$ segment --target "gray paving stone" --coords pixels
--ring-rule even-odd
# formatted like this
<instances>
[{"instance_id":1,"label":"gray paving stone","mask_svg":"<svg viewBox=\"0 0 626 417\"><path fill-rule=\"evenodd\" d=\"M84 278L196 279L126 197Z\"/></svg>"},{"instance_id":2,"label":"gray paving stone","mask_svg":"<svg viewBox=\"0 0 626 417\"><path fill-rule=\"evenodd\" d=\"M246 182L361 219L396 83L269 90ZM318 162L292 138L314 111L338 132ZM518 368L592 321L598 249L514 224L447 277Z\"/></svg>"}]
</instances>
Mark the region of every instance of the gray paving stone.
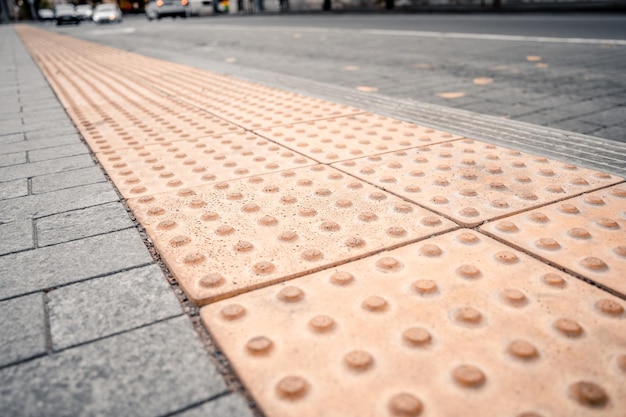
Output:
<instances>
[{"instance_id":1,"label":"gray paving stone","mask_svg":"<svg viewBox=\"0 0 626 417\"><path fill-rule=\"evenodd\" d=\"M24 140L24 134L17 135L11 142L7 141L5 145L0 148L0 153L7 153L51 148L54 147L81 143L79 136L75 133L71 133L50 138L32 140ZM0 144L2 139L5 137L0 137Z\"/></svg>"},{"instance_id":2,"label":"gray paving stone","mask_svg":"<svg viewBox=\"0 0 626 417\"><path fill-rule=\"evenodd\" d=\"M22 124L21 118L17 120L10 120L3 122L0 126L0 135L5 135L19 133L24 131L24 127Z\"/></svg>"},{"instance_id":3,"label":"gray paving stone","mask_svg":"<svg viewBox=\"0 0 626 417\"><path fill-rule=\"evenodd\" d=\"M617 140L622 142L626 142L626 126L614 126L606 128L600 129L591 133L595 136Z\"/></svg>"},{"instance_id":4,"label":"gray paving stone","mask_svg":"<svg viewBox=\"0 0 626 417\"><path fill-rule=\"evenodd\" d=\"M65 136L77 133L76 128L72 125L67 125L62 127L52 127L39 130L30 130L25 132L25 135L28 140L49 139L53 139L58 136Z\"/></svg>"},{"instance_id":5,"label":"gray paving stone","mask_svg":"<svg viewBox=\"0 0 626 417\"><path fill-rule=\"evenodd\" d=\"M41 292L27 296L4 301L0 303L0 368L15 362L25 360L46 353L46 343L44 315L44 304Z\"/></svg>"},{"instance_id":6,"label":"gray paving stone","mask_svg":"<svg viewBox=\"0 0 626 417\"><path fill-rule=\"evenodd\" d=\"M15 152L17 153L0 154L0 167L6 167L21 164L27 163L27 157L26 152Z\"/></svg>"},{"instance_id":7,"label":"gray paving stone","mask_svg":"<svg viewBox=\"0 0 626 417\"><path fill-rule=\"evenodd\" d=\"M28 219L2 224L0 224L0 236L3 236L0 240L0 255L34 248L33 229L32 220Z\"/></svg>"},{"instance_id":8,"label":"gray paving stone","mask_svg":"<svg viewBox=\"0 0 626 417\"><path fill-rule=\"evenodd\" d=\"M109 183L97 183L79 187L64 189L43 194L38 194L6 200L0 201L0 222L6 222L33 217L37 218L68 211L117 201L120 199Z\"/></svg>"},{"instance_id":9,"label":"gray paving stone","mask_svg":"<svg viewBox=\"0 0 626 417\"><path fill-rule=\"evenodd\" d=\"M28 179L19 179L11 181L0 182L0 200L2 200L24 196L28 194Z\"/></svg>"},{"instance_id":10,"label":"gray paving stone","mask_svg":"<svg viewBox=\"0 0 626 417\"><path fill-rule=\"evenodd\" d=\"M28 124L24 124L24 127L23 131L27 133L33 131L47 130L51 128L55 130L62 131L71 131L76 129L74 124L66 117L63 119L43 119L35 121L30 120Z\"/></svg>"},{"instance_id":11,"label":"gray paving stone","mask_svg":"<svg viewBox=\"0 0 626 417\"><path fill-rule=\"evenodd\" d=\"M35 162L18 166L0 168L0 181L4 181L21 178L27 178L35 176L61 172L95 165L89 154L81 155L73 156L52 160Z\"/></svg>"},{"instance_id":12,"label":"gray paving stone","mask_svg":"<svg viewBox=\"0 0 626 417\"><path fill-rule=\"evenodd\" d=\"M61 288L48 292L50 321L53 350L58 350L146 325L182 314L182 309L161 270L156 264L145 267Z\"/></svg>"},{"instance_id":13,"label":"gray paving stone","mask_svg":"<svg viewBox=\"0 0 626 417\"><path fill-rule=\"evenodd\" d=\"M118 417L122 416L145 417L162 416L225 392L225 384L211 363L187 317L178 317L130 332L48 356L0 371L0 406L4 417Z\"/></svg>"},{"instance_id":14,"label":"gray paving stone","mask_svg":"<svg viewBox=\"0 0 626 417\"><path fill-rule=\"evenodd\" d=\"M0 257L0 277L3 277L3 284L0 288L0 299L12 297L79 281L93 277L114 273L151 263L152 259L135 229L129 229L112 233L19 253L11 254Z\"/></svg>"},{"instance_id":15,"label":"gray paving stone","mask_svg":"<svg viewBox=\"0 0 626 417\"><path fill-rule=\"evenodd\" d=\"M590 123L594 123L598 125L606 126L610 126L615 125L622 123L626 120L626 106L607 109L591 114L581 117L582 120Z\"/></svg>"},{"instance_id":16,"label":"gray paving stone","mask_svg":"<svg viewBox=\"0 0 626 417\"><path fill-rule=\"evenodd\" d=\"M45 217L36 220L36 227L39 247L47 246L120 230L133 227L134 225L130 219L125 209L121 203L115 202L82 209L75 210Z\"/></svg>"},{"instance_id":17,"label":"gray paving stone","mask_svg":"<svg viewBox=\"0 0 626 417\"><path fill-rule=\"evenodd\" d=\"M48 193L53 191L103 182L108 182L100 167L96 166L91 167L74 170L56 174L44 175L32 178L31 182L32 192L34 194Z\"/></svg>"},{"instance_id":18,"label":"gray paving stone","mask_svg":"<svg viewBox=\"0 0 626 417\"><path fill-rule=\"evenodd\" d=\"M175 417L248 417L252 417L253 414L244 397L235 393L233 393L228 395L220 397L215 400L207 402L202 405L181 413L175 415Z\"/></svg>"},{"instance_id":19,"label":"gray paving stone","mask_svg":"<svg viewBox=\"0 0 626 417\"><path fill-rule=\"evenodd\" d=\"M0 153L2 153L15 152L12 150L5 150L4 145L17 143L26 141L25 140L24 135L23 133L13 133L15 134L0 135L0 143L4 146L0 149Z\"/></svg>"},{"instance_id":20,"label":"gray paving stone","mask_svg":"<svg viewBox=\"0 0 626 417\"><path fill-rule=\"evenodd\" d=\"M81 143L73 144L49 148L38 150L29 151L28 154L30 162L34 162L65 157L86 154L90 152L88 148L85 144Z\"/></svg>"}]
</instances>

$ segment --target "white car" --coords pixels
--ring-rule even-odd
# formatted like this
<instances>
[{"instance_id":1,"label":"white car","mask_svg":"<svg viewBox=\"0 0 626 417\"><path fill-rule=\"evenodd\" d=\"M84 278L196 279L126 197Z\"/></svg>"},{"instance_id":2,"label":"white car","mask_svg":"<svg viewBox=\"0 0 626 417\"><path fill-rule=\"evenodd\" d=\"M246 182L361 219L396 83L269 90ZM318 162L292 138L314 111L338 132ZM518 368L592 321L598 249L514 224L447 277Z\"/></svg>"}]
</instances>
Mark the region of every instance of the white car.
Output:
<instances>
[{"instance_id":1,"label":"white car","mask_svg":"<svg viewBox=\"0 0 626 417\"><path fill-rule=\"evenodd\" d=\"M159 20L163 17L181 17L185 18L190 15L189 4L189 0L152 0L145 6L145 13L148 20L158 19Z\"/></svg>"},{"instance_id":2,"label":"white car","mask_svg":"<svg viewBox=\"0 0 626 417\"><path fill-rule=\"evenodd\" d=\"M93 12L92 17L93 21L100 24L105 23L122 23L122 13L120 9L117 4L105 3L97 6Z\"/></svg>"}]
</instances>

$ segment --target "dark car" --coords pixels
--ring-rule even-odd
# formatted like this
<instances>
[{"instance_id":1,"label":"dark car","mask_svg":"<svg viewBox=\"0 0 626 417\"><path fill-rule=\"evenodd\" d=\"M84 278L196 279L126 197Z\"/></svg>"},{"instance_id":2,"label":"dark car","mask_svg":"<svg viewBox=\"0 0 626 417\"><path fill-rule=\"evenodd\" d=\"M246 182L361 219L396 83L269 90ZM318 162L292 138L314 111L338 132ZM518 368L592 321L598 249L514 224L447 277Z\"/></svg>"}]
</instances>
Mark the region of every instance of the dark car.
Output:
<instances>
[{"instance_id":1,"label":"dark car","mask_svg":"<svg viewBox=\"0 0 626 417\"><path fill-rule=\"evenodd\" d=\"M81 20L77 13L76 13L74 5L70 4L59 4L55 6L55 13L56 21L57 25L68 24L79 24Z\"/></svg>"}]
</instances>

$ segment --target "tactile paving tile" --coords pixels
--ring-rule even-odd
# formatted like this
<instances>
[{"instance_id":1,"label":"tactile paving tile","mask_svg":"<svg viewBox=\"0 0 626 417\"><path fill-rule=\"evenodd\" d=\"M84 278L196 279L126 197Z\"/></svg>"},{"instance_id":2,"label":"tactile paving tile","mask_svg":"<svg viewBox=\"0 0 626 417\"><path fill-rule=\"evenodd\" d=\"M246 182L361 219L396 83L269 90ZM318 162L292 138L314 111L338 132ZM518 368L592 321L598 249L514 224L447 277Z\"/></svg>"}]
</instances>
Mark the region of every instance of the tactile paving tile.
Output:
<instances>
[{"instance_id":1,"label":"tactile paving tile","mask_svg":"<svg viewBox=\"0 0 626 417\"><path fill-rule=\"evenodd\" d=\"M160 255L192 301L202 304L271 283L278 282L412 241L454 228L454 223L322 164L298 169L182 190L177 193L168 193L128 200L130 207L151 238Z\"/></svg>"},{"instance_id":2,"label":"tactile paving tile","mask_svg":"<svg viewBox=\"0 0 626 417\"><path fill-rule=\"evenodd\" d=\"M535 254L552 263L619 293L626 296L626 184L620 184L615 186L543 207L482 226L481 230L508 242L524 250Z\"/></svg>"},{"instance_id":3,"label":"tactile paving tile","mask_svg":"<svg viewBox=\"0 0 626 417\"><path fill-rule=\"evenodd\" d=\"M466 227L473 227L487 220L498 218L622 181L619 177L571 165L468 139L336 163L334 166L353 175L451 218Z\"/></svg>"},{"instance_id":4,"label":"tactile paving tile","mask_svg":"<svg viewBox=\"0 0 626 417\"><path fill-rule=\"evenodd\" d=\"M257 130L259 134L291 148L323 163L329 163L402 149L459 139L461 136L456 135L375 114L368 113L363 114L302 123Z\"/></svg>"},{"instance_id":5,"label":"tactile paving tile","mask_svg":"<svg viewBox=\"0 0 626 417\"><path fill-rule=\"evenodd\" d=\"M164 143L127 149L109 151L97 154L98 158L124 197L128 198L176 190L196 185L227 181L229 180L315 164L316 162L249 132L243 133Z\"/></svg>"},{"instance_id":6,"label":"tactile paving tile","mask_svg":"<svg viewBox=\"0 0 626 417\"><path fill-rule=\"evenodd\" d=\"M478 233L466 229L450 233L287 282L261 289L202 307L201 318L265 414L272 417L309 416L569 416L623 416L626 409L626 302Z\"/></svg>"}]
</instances>

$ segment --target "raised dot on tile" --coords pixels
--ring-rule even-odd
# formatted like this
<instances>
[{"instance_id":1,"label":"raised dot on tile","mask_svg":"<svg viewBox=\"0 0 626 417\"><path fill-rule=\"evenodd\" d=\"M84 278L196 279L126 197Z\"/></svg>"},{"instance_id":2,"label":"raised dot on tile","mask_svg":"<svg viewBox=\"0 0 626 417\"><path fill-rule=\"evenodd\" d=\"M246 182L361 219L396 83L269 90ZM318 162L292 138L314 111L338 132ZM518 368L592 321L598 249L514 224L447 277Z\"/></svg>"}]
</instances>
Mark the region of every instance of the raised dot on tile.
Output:
<instances>
[{"instance_id":1,"label":"raised dot on tile","mask_svg":"<svg viewBox=\"0 0 626 417\"><path fill-rule=\"evenodd\" d=\"M456 270L457 273L463 277L469 279L475 279L481 276L481 270L476 267L472 265L466 264L459 266Z\"/></svg>"},{"instance_id":2,"label":"raised dot on tile","mask_svg":"<svg viewBox=\"0 0 626 417\"><path fill-rule=\"evenodd\" d=\"M254 272L260 275L264 275L272 273L274 271L275 267L271 262L267 261L261 261L256 263L255 263L252 268Z\"/></svg>"},{"instance_id":3,"label":"raised dot on tile","mask_svg":"<svg viewBox=\"0 0 626 417\"><path fill-rule=\"evenodd\" d=\"M619 228L619 224L614 220L609 218L600 218L595 221L599 224L599 225L605 228L610 229L617 229Z\"/></svg>"},{"instance_id":4,"label":"raised dot on tile","mask_svg":"<svg viewBox=\"0 0 626 417\"><path fill-rule=\"evenodd\" d=\"M512 355L520 359L528 360L535 359L538 355L537 349L530 343L524 340L519 340L519 339L511 342L507 347L507 351Z\"/></svg>"},{"instance_id":5,"label":"raised dot on tile","mask_svg":"<svg viewBox=\"0 0 626 417\"><path fill-rule=\"evenodd\" d=\"M163 208L159 207L150 207L152 208L148 209L147 214L151 216L159 216L164 214L165 212L165 210Z\"/></svg>"},{"instance_id":6,"label":"raised dot on tile","mask_svg":"<svg viewBox=\"0 0 626 417\"><path fill-rule=\"evenodd\" d=\"M436 204L441 205L449 203L449 201L446 197L442 196L436 196L432 198L431 201Z\"/></svg>"},{"instance_id":7,"label":"raised dot on tile","mask_svg":"<svg viewBox=\"0 0 626 417\"><path fill-rule=\"evenodd\" d=\"M586 229L582 228L575 227L568 230L568 235L574 238L579 239L587 239L591 238L591 235Z\"/></svg>"},{"instance_id":8,"label":"raised dot on tile","mask_svg":"<svg viewBox=\"0 0 626 417\"><path fill-rule=\"evenodd\" d=\"M198 253L187 254L183 259L183 262L188 265L196 265L201 263L206 259L205 255Z\"/></svg>"},{"instance_id":9,"label":"raised dot on tile","mask_svg":"<svg viewBox=\"0 0 626 417\"><path fill-rule=\"evenodd\" d=\"M407 233L406 229L403 228L398 226L393 226L388 228L387 229L386 231L389 236L396 237L402 237L406 235Z\"/></svg>"},{"instance_id":10,"label":"raised dot on tile","mask_svg":"<svg viewBox=\"0 0 626 417\"><path fill-rule=\"evenodd\" d=\"M154 196L143 196L138 199L139 203L144 204L152 202L155 200Z\"/></svg>"},{"instance_id":11,"label":"raised dot on tile","mask_svg":"<svg viewBox=\"0 0 626 417\"><path fill-rule=\"evenodd\" d=\"M239 318L245 315L246 311L244 307L238 304L229 304L220 310L220 313L223 318L227 320L234 320Z\"/></svg>"},{"instance_id":12,"label":"raised dot on tile","mask_svg":"<svg viewBox=\"0 0 626 417\"><path fill-rule=\"evenodd\" d=\"M310 320L308 324L311 329L317 332L327 332L331 330L335 327L335 323L334 319L329 316L325 315L317 315Z\"/></svg>"},{"instance_id":13,"label":"raised dot on tile","mask_svg":"<svg viewBox=\"0 0 626 417\"><path fill-rule=\"evenodd\" d=\"M454 316L456 320L466 323L471 324L479 324L482 320L482 314L477 310L471 307L461 307L455 311Z\"/></svg>"},{"instance_id":14,"label":"raised dot on tile","mask_svg":"<svg viewBox=\"0 0 626 417\"><path fill-rule=\"evenodd\" d=\"M316 215L317 215L317 211L315 209L311 208L303 208L299 210L299 215L303 217L312 217Z\"/></svg>"},{"instance_id":15,"label":"raised dot on tile","mask_svg":"<svg viewBox=\"0 0 626 417\"><path fill-rule=\"evenodd\" d=\"M253 244L249 242L245 241L238 241L234 246L234 250L237 252L249 252L253 250L254 248Z\"/></svg>"},{"instance_id":16,"label":"raised dot on tile","mask_svg":"<svg viewBox=\"0 0 626 417\"><path fill-rule=\"evenodd\" d=\"M604 200L600 197L592 195L587 195L589 196L584 197L584 201L592 205L603 205L605 204Z\"/></svg>"},{"instance_id":17,"label":"raised dot on tile","mask_svg":"<svg viewBox=\"0 0 626 417\"><path fill-rule=\"evenodd\" d=\"M613 249L613 252L619 256L626 257L626 245L619 245Z\"/></svg>"},{"instance_id":18,"label":"raised dot on tile","mask_svg":"<svg viewBox=\"0 0 626 417\"><path fill-rule=\"evenodd\" d=\"M535 242L536 246L542 249L549 250L553 251L561 248L560 244L555 240L551 238L545 238L545 237L539 239Z\"/></svg>"},{"instance_id":19,"label":"raised dot on tile","mask_svg":"<svg viewBox=\"0 0 626 417\"><path fill-rule=\"evenodd\" d=\"M412 327L405 330L402 335L403 339L411 346L423 346L427 345L431 343L432 338L430 334L426 329L418 327Z\"/></svg>"},{"instance_id":20,"label":"raised dot on tile","mask_svg":"<svg viewBox=\"0 0 626 417\"><path fill-rule=\"evenodd\" d=\"M436 245L432 244L425 244L419 250L422 255L429 257L434 257L438 256L442 254L442 252L441 248Z\"/></svg>"},{"instance_id":21,"label":"raised dot on tile","mask_svg":"<svg viewBox=\"0 0 626 417\"><path fill-rule=\"evenodd\" d=\"M333 221L325 221L320 225L320 229L324 231L331 232L335 232L340 230L341 228L339 224Z\"/></svg>"},{"instance_id":22,"label":"raised dot on tile","mask_svg":"<svg viewBox=\"0 0 626 417\"><path fill-rule=\"evenodd\" d=\"M274 226L279 223L278 222L278 221L275 217L267 215L262 217L258 220L258 224L264 226Z\"/></svg>"},{"instance_id":23,"label":"raised dot on tile","mask_svg":"<svg viewBox=\"0 0 626 417\"><path fill-rule=\"evenodd\" d=\"M347 247L354 248L359 248L365 246L366 243L365 240L359 237L352 237L345 240L345 244Z\"/></svg>"},{"instance_id":24,"label":"raised dot on tile","mask_svg":"<svg viewBox=\"0 0 626 417\"><path fill-rule=\"evenodd\" d=\"M299 288L295 286L287 286L280 290L277 296L281 301L288 302L296 302L302 300L304 297L304 292Z\"/></svg>"},{"instance_id":25,"label":"raised dot on tile","mask_svg":"<svg viewBox=\"0 0 626 417\"><path fill-rule=\"evenodd\" d=\"M219 219L220 215L214 212L206 212L202 214L200 218L204 221L213 221ZM224 226L227 227L231 227L229 226ZM235 230L233 228L233 230L231 232ZM224 231L226 230L225 228Z\"/></svg>"},{"instance_id":26,"label":"raised dot on tile","mask_svg":"<svg viewBox=\"0 0 626 417\"><path fill-rule=\"evenodd\" d=\"M344 355L344 361L349 368L355 370L360 371L364 371L370 368L374 364L374 359L371 354L365 351L361 350L354 350Z\"/></svg>"},{"instance_id":27,"label":"raised dot on tile","mask_svg":"<svg viewBox=\"0 0 626 417\"><path fill-rule=\"evenodd\" d=\"M258 336L249 340L246 344L246 348L248 352L254 355L264 355L270 352L273 345L273 343L270 339L265 336Z\"/></svg>"},{"instance_id":28,"label":"raised dot on tile","mask_svg":"<svg viewBox=\"0 0 626 417\"><path fill-rule=\"evenodd\" d=\"M402 269L403 266L401 262L396 259L392 257L383 257L376 261L376 266L381 270L385 272L389 271L396 272Z\"/></svg>"},{"instance_id":29,"label":"raised dot on tile","mask_svg":"<svg viewBox=\"0 0 626 417\"><path fill-rule=\"evenodd\" d=\"M617 364L620 369L624 372L626 372L626 354L621 354L623 355L619 355L617 359Z\"/></svg>"},{"instance_id":30,"label":"raised dot on tile","mask_svg":"<svg viewBox=\"0 0 626 417\"><path fill-rule=\"evenodd\" d=\"M364 213L359 214L358 218L363 221L367 222L371 222L377 220L379 216L372 212L362 212Z\"/></svg>"},{"instance_id":31,"label":"raised dot on tile","mask_svg":"<svg viewBox=\"0 0 626 417\"><path fill-rule=\"evenodd\" d=\"M580 262L582 265L591 270L596 271L602 271L608 269L608 265L601 259L596 257L584 257Z\"/></svg>"},{"instance_id":32,"label":"raised dot on tile","mask_svg":"<svg viewBox=\"0 0 626 417\"><path fill-rule=\"evenodd\" d=\"M157 228L163 230L169 230L175 227L177 224L175 221L171 220L168 219L161 222L157 225Z\"/></svg>"},{"instance_id":33,"label":"raised dot on tile","mask_svg":"<svg viewBox=\"0 0 626 417\"><path fill-rule=\"evenodd\" d=\"M311 248L304 250L301 255L302 259L313 262L314 261L318 261L323 259L324 257L323 253L320 250L312 248Z\"/></svg>"},{"instance_id":34,"label":"raised dot on tile","mask_svg":"<svg viewBox=\"0 0 626 417\"><path fill-rule=\"evenodd\" d=\"M388 407L391 414L397 417L417 417L422 413L423 407L422 402L416 397L408 393L400 393L395 395L389 400Z\"/></svg>"},{"instance_id":35,"label":"raised dot on tile","mask_svg":"<svg viewBox=\"0 0 626 417\"><path fill-rule=\"evenodd\" d=\"M371 296L367 298L362 302L362 307L367 310L371 311L376 312L382 311L386 309L388 305L387 301L383 298L378 296Z\"/></svg>"},{"instance_id":36,"label":"raised dot on tile","mask_svg":"<svg viewBox=\"0 0 626 417\"><path fill-rule=\"evenodd\" d=\"M609 398L605 390L600 386L592 382L584 381L579 381L572 384L569 388L571 397L581 405L594 408L600 408L605 406L609 402Z\"/></svg>"},{"instance_id":37,"label":"raised dot on tile","mask_svg":"<svg viewBox=\"0 0 626 417\"><path fill-rule=\"evenodd\" d=\"M559 318L554 323L554 327L561 333L566 336L571 337L577 337L583 335L583 329L577 322L572 319L566 318Z\"/></svg>"},{"instance_id":38,"label":"raised dot on tile","mask_svg":"<svg viewBox=\"0 0 626 417\"><path fill-rule=\"evenodd\" d=\"M243 205L241 209L244 212L249 213L256 212L260 210L260 206L254 203L249 203L244 205Z\"/></svg>"},{"instance_id":39,"label":"raised dot on tile","mask_svg":"<svg viewBox=\"0 0 626 417\"><path fill-rule=\"evenodd\" d=\"M496 260L506 264L511 264L516 262L520 259L513 252L507 251L501 251L496 253L494 257L495 257Z\"/></svg>"},{"instance_id":40,"label":"raised dot on tile","mask_svg":"<svg viewBox=\"0 0 626 417\"><path fill-rule=\"evenodd\" d=\"M173 247L179 247L187 244L191 242L191 239L187 236L180 235L174 237L169 240L169 244Z\"/></svg>"},{"instance_id":41,"label":"raised dot on tile","mask_svg":"<svg viewBox=\"0 0 626 417\"><path fill-rule=\"evenodd\" d=\"M292 231L284 231L279 234L278 239L284 242L291 242L295 241L298 237L297 233Z\"/></svg>"},{"instance_id":42,"label":"raised dot on tile","mask_svg":"<svg viewBox=\"0 0 626 417\"><path fill-rule=\"evenodd\" d=\"M461 243L468 244L474 244L479 242L479 237L474 234L470 232L464 232L460 234L459 234L457 238Z\"/></svg>"},{"instance_id":43,"label":"raised dot on tile","mask_svg":"<svg viewBox=\"0 0 626 417\"><path fill-rule=\"evenodd\" d=\"M438 288L436 282L432 280L426 279L421 279L416 281L412 284L412 288L417 292L422 295L433 294L437 292Z\"/></svg>"},{"instance_id":44,"label":"raised dot on tile","mask_svg":"<svg viewBox=\"0 0 626 417\"><path fill-rule=\"evenodd\" d=\"M613 300L609 299L602 299L595 302L595 307L601 312L609 316L618 317L624 314L624 308L617 302Z\"/></svg>"},{"instance_id":45,"label":"raised dot on tile","mask_svg":"<svg viewBox=\"0 0 626 417\"><path fill-rule=\"evenodd\" d=\"M502 299L511 305L517 307L525 305L527 302L527 298L524 293L518 290L514 289L505 289L501 294Z\"/></svg>"},{"instance_id":46,"label":"raised dot on tile","mask_svg":"<svg viewBox=\"0 0 626 417\"><path fill-rule=\"evenodd\" d=\"M338 271L333 273L330 277L330 281L334 284L342 286L348 285L354 281L354 276L348 272L342 271Z\"/></svg>"},{"instance_id":47,"label":"raised dot on tile","mask_svg":"<svg viewBox=\"0 0 626 417\"><path fill-rule=\"evenodd\" d=\"M305 396L308 389L308 384L305 379L298 376L288 376L281 379L278 383L276 387L276 391L278 396L286 400L290 400L292 401L300 399Z\"/></svg>"},{"instance_id":48,"label":"raised dot on tile","mask_svg":"<svg viewBox=\"0 0 626 417\"><path fill-rule=\"evenodd\" d=\"M465 387L473 388L477 388L483 385L486 381L486 377L484 373L478 368L474 366L463 364L465 365L460 365L453 370L453 376L455 381L459 384Z\"/></svg>"},{"instance_id":49,"label":"raised dot on tile","mask_svg":"<svg viewBox=\"0 0 626 417\"><path fill-rule=\"evenodd\" d=\"M434 226L441 224L441 220L438 217L434 216L427 216L421 219L421 223L425 226L433 227Z\"/></svg>"},{"instance_id":50,"label":"raised dot on tile","mask_svg":"<svg viewBox=\"0 0 626 417\"><path fill-rule=\"evenodd\" d=\"M501 231L510 233L519 231L519 229L513 222L507 221L501 221L496 224L496 228Z\"/></svg>"},{"instance_id":51,"label":"raised dot on tile","mask_svg":"<svg viewBox=\"0 0 626 417\"><path fill-rule=\"evenodd\" d=\"M542 276L542 278L543 282L552 287L563 288L566 286L566 281L560 276L554 273L547 273Z\"/></svg>"},{"instance_id":52,"label":"raised dot on tile","mask_svg":"<svg viewBox=\"0 0 626 417\"><path fill-rule=\"evenodd\" d=\"M199 285L204 288L213 288L221 286L225 283L225 278L221 274L217 273L211 273L202 277L199 282Z\"/></svg>"}]
</instances>

